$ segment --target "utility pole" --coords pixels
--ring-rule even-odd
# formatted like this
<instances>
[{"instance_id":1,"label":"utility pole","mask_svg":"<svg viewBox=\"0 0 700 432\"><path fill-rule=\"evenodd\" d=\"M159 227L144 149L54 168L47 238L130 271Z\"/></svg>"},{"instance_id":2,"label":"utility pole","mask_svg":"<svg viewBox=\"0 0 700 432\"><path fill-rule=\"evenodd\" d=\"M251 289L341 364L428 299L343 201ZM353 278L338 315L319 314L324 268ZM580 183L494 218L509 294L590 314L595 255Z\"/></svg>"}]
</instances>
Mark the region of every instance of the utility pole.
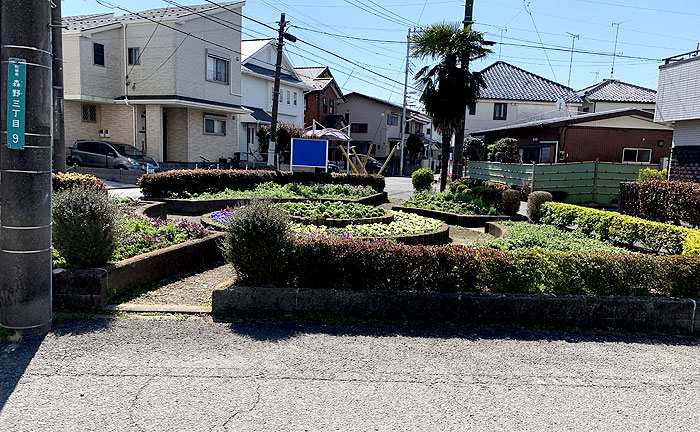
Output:
<instances>
[{"instance_id":1,"label":"utility pole","mask_svg":"<svg viewBox=\"0 0 700 432\"><path fill-rule=\"evenodd\" d=\"M272 121L270 131L270 139L268 153L268 165L275 166L276 133L278 118L280 91L281 67L283 56L283 46L285 38L291 42L296 42L296 38L285 31L288 23L285 19L285 13L281 13L281 17L279 23L279 31L277 49L277 53L273 96ZM290 169L291 167L291 160L290 162Z\"/></svg>"},{"instance_id":2,"label":"utility pole","mask_svg":"<svg viewBox=\"0 0 700 432\"><path fill-rule=\"evenodd\" d=\"M42 334L50 330L52 315L51 191L52 183L51 91L52 79L51 42L51 13L50 2L43 0L3 0L0 7L0 72L0 128L2 132L0 146L0 170L2 177L0 188L0 205L2 209L0 224L0 326L26 334Z\"/></svg>"},{"instance_id":3,"label":"utility pole","mask_svg":"<svg viewBox=\"0 0 700 432\"><path fill-rule=\"evenodd\" d=\"M566 33L572 36L572 45L570 59L570 63L569 72L568 76L567 87L570 87L570 82L572 67L574 50L574 46L575 40L579 39L579 35L568 32Z\"/></svg>"},{"instance_id":4,"label":"utility pole","mask_svg":"<svg viewBox=\"0 0 700 432\"><path fill-rule=\"evenodd\" d=\"M53 59L52 62L53 100L53 172L65 172L66 168L66 155L65 136L64 113L64 90L62 48L62 32L63 28L62 24L61 1L59 0L54 2L52 7L51 18L52 22L51 29L51 35Z\"/></svg>"},{"instance_id":5,"label":"utility pole","mask_svg":"<svg viewBox=\"0 0 700 432\"><path fill-rule=\"evenodd\" d=\"M461 120L455 133L455 138L453 158L453 163L452 178L454 179L463 177L463 160L465 128L466 112L466 105L461 110ZM466 0L465 7L465 15L463 23L464 29L468 29L473 23L473 0ZM461 65L465 72L469 72L469 58L466 54L461 60ZM447 167L443 167L443 169L447 169Z\"/></svg>"},{"instance_id":6,"label":"utility pole","mask_svg":"<svg viewBox=\"0 0 700 432\"><path fill-rule=\"evenodd\" d=\"M407 107L408 86L409 63L411 30L409 27L407 38L407 46L405 66L405 77L403 101L402 113L401 130L400 164L399 176L404 176L404 155L406 140Z\"/></svg>"}]
</instances>

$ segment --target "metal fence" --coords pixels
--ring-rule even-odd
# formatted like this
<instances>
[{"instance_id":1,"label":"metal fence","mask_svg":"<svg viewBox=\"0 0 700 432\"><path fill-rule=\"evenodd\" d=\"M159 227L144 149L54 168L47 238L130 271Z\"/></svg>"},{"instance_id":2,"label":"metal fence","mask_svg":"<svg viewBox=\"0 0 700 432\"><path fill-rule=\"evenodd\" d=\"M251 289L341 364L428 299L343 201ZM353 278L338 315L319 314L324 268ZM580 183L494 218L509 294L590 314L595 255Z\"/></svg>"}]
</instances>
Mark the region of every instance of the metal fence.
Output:
<instances>
[{"instance_id":1,"label":"metal fence","mask_svg":"<svg viewBox=\"0 0 700 432\"><path fill-rule=\"evenodd\" d=\"M617 202L620 182L635 181L640 170L646 168L658 168L658 165L603 162L596 161L549 164L538 164L526 165L495 162L481 162L467 161L465 177L504 182L510 184L521 186L529 184L532 190L544 190L560 196L564 201L572 203L588 203L609 204Z\"/></svg>"}]
</instances>

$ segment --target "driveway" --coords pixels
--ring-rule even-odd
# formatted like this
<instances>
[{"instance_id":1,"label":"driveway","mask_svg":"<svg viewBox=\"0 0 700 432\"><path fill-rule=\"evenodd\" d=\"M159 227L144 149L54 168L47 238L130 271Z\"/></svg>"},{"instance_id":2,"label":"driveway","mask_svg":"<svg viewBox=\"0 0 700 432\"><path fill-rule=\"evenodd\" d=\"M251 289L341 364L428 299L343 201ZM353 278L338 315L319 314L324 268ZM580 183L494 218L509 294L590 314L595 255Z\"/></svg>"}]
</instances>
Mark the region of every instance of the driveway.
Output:
<instances>
[{"instance_id":1,"label":"driveway","mask_svg":"<svg viewBox=\"0 0 700 432\"><path fill-rule=\"evenodd\" d=\"M160 316L150 319L84 320L61 324L41 341L26 341L18 346L0 342L0 431L179 431L272 430L276 431L375 430L388 431L461 430L584 430L607 431L632 430L696 430L700 424L700 347L696 338L488 329L385 327L348 327L314 323L245 321L214 323L201 318L175 319Z\"/></svg>"}]
</instances>

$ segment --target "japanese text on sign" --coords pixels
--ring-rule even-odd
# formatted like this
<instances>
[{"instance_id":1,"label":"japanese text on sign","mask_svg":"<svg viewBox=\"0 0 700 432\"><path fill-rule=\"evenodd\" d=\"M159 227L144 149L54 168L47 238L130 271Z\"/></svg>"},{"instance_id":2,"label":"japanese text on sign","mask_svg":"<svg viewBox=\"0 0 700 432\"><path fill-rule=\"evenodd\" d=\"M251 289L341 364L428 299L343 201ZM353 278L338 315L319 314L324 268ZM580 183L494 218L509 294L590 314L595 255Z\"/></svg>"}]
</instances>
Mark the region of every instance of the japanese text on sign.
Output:
<instances>
[{"instance_id":1,"label":"japanese text on sign","mask_svg":"<svg viewBox=\"0 0 700 432\"><path fill-rule=\"evenodd\" d=\"M26 60L17 58L9 58L8 69L7 110L7 143L9 148L23 150L25 143L26 91Z\"/></svg>"}]
</instances>

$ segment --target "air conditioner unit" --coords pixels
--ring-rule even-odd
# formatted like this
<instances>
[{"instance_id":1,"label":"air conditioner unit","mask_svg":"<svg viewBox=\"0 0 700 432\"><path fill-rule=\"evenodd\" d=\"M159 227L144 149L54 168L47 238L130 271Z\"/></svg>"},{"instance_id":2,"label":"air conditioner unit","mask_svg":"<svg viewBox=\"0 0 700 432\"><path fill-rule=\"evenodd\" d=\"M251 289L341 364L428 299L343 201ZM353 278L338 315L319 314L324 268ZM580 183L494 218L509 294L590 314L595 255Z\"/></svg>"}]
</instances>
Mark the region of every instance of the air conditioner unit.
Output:
<instances>
[{"instance_id":1,"label":"air conditioner unit","mask_svg":"<svg viewBox=\"0 0 700 432\"><path fill-rule=\"evenodd\" d=\"M99 136L101 137L105 137L104 131L102 130L103 129L99 130Z\"/></svg>"},{"instance_id":2,"label":"air conditioner unit","mask_svg":"<svg viewBox=\"0 0 700 432\"><path fill-rule=\"evenodd\" d=\"M110 138L110 131L107 129L105 129L104 132L104 137L109 138Z\"/></svg>"}]
</instances>

